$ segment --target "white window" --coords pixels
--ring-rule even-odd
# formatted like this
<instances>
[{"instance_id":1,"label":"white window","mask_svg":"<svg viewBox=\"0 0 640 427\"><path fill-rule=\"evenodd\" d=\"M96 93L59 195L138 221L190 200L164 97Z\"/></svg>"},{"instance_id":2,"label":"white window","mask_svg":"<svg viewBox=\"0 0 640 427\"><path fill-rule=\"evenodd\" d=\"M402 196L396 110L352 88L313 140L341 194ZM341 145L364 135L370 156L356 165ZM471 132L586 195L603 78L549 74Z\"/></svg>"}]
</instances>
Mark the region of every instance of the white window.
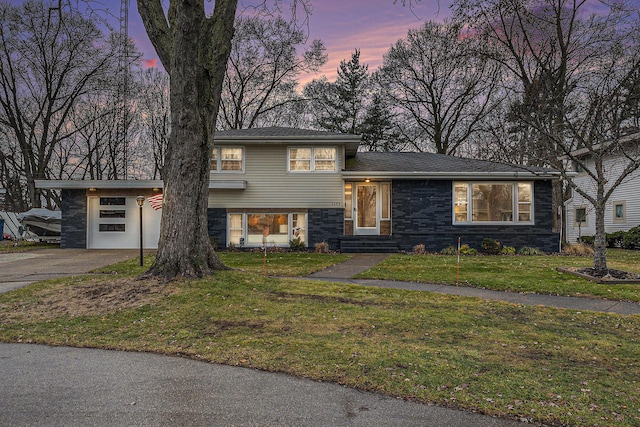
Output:
<instances>
[{"instance_id":1,"label":"white window","mask_svg":"<svg viewBox=\"0 0 640 427\"><path fill-rule=\"evenodd\" d=\"M214 147L212 152L211 171L218 172L223 172L240 173L244 171L244 149L241 147Z\"/></svg>"},{"instance_id":2,"label":"white window","mask_svg":"<svg viewBox=\"0 0 640 427\"><path fill-rule=\"evenodd\" d=\"M576 227L581 226L586 226L587 222L587 209L584 207L576 207L574 213L574 219L575 225Z\"/></svg>"},{"instance_id":3,"label":"white window","mask_svg":"<svg viewBox=\"0 0 640 427\"><path fill-rule=\"evenodd\" d=\"M229 221L228 225L229 229L229 236L228 243L238 246L242 245L244 242L243 219L243 214L229 214Z\"/></svg>"},{"instance_id":4,"label":"white window","mask_svg":"<svg viewBox=\"0 0 640 427\"><path fill-rule=\"evenodd\" d=\"M292 147L288 149L288 172L336 172L336 167L337 149L334 147Z\"/></svg>"},{"instance_id":5,"label":"white window","mask_svg":"<svg viewBox=\"0 0 640 427\"><path fill-rule=\"evenodd\" d=\"M245 213L230 213L228 216L228 240L229 244L251 247L260 247L265 243L269 246L288 247L291 241L299 237L302 242L306 242L306 221L307 217L306 213L298 212L266 213L252 212Z\"/></svg>"},{"instance_id":6,"label":"white window","mask_svg":"<svg viewBox=\"0 0 640 427\"><path fill-rule=\"evenodd\" d=\"M502 223L506 222L519 223L533 223L533 183L489 183L455 182L453 196L454 223Z\"/></svg>"},{"instance_id":7,"label":"white window","mask_svg":"<svg viewBox=\"0 0 640 427\"><path fill-rule=\"evenodd\" d=\"M622 223L626 222L626 203L623 201L614 201L612 205L613 207L613 222L616 223Z\"/></svg>"}]
</instances>

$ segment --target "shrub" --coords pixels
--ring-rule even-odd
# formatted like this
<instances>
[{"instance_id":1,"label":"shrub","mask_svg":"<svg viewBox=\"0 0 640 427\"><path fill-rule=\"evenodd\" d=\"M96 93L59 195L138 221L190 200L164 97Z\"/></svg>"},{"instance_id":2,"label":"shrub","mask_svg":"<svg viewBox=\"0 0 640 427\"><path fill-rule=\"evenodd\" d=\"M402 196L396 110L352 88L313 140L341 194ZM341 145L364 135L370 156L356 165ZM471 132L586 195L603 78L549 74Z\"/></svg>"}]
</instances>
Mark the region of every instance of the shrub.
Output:
<instances>
[{"instance_id":1,"label":"shrub","mask_svg":"<svg viewBox=\"0 0 640 427\"><path fill-rule=\"evenodd\" d=\"M619 248L623 247L624 241L624 236L628 233L624 231L617 231L612 233L608 233L606 237L607 243L607 247L612 248Z\"/></svg>"},{"instance_id":2,"label":"shrub","mask_svg":"<svg viewBox=\"0 0 640 427\"><path fill-rule=\"evenodd\" d=\"M503 246L499 253L502 255L514 255L516 254L516 250L515 247L511 246Z\"/></svg>"},{"instance_id":3,"label":"shrub","mask_svg":"<svg viewBox=\"0 0 640 427\"><path fill-rule=\"evenodd\" d=\"M523 246L518 250L518 254L521 255L531 256L534 255L544 255L545 253L538 248L537 247L533 247Z\"/></svg>"},{"instance_id":4,"label":"shrub","mask_svg":"<svg viewBox=\"0 0 640 427\"><path fill-rule=\"evenodd\" d=\"M478 251L475 249L466 244L462 244L464 245L461 245L460 250L461 255L477 255Z\"/></svg>"},{"instance_id":5,"label":"shrub","mask_svg":"<svg viewBox=\"0 0 640 427\"><path fill-rule=\"evenodd\" d=\"M418 244L413 247L413 253L419 255L423 255L426 253L425 246L424 244Z\"/></svg>"},{"instance_id":6,"label":"shrub","mask_svg":"<svg viewBox=\"0 0 640 427\"><path fill-rule=\"evenodd\" d=\"M623 248L628 249L640 249L640 225L629 230L625 233L623 238L622 243Z\"/></svg>"},{"instance_id":7,"label":"shrub","mask_svg":"<svg viewBox=\"0 0 640 427\"><path fill-rule=\"evenodd\" d=\"M573 245L563 245L562 253L566 255L575 256L592 256L594 252L592 247L584 243L580 243Z\"/></svg>"},{"instance_id":8,"label":"shrub","mask_svg":"<svg viewBox=\"0 0 640 427\"><path fill-rule=\"evenodd\" d=\"M210 237L210 242L214 250L218 250L218 242L216 237Z\"/></svg>"},{"instance_id":9,"label":"shrub","mask_svg":"<svg viewBox=\"0 0 640 427\"><path fill-rule=\"evenodd\" d=\"M500 242L497 241L493 239L488 238L484 238L481 244L481 246L483 253L490 255L496 255L501 252L500 251Z\"/></svg>"},{"instance_id":10,"label":"shrub","mask_svg":"<svg viewBox=\"0 0 640 427\"><path fill-rule=\"evenodd\" d=\"M475 249L466 244L464 244L460 246L460 254L463 255L477 255L478 251ZM441 256L442 255L457 255L458 251L456 247L454 246L448 246L440 251Z\"/></svg>"},{"instance_id":11,"label":"shrub","mask_svg":"<svg viewBox=\"0 0 640 427\"><path fill-rule=\"evenodd\" d=\"M322 242L314 244L314 248L316 253L328 253L329 251L329 244L325 241Z\"/></svg>"},{"instance_id":12,"label":"shrub","mask_svg":"<svg viewBox=\"0 0 640 427\"><path fill-rule=\"evenodd\" d=\"M298 252L306 250L306 244L302 241L300 237L296 237L288 242L291 250L297 252Z\"/></svg>"},{"instance_id":13,"label":"shrub","mask_svg":"<svg viewBox=\"0 0 640 427\"><path fill-rule=\"evenodd\" d=\"M457 250L456 247L452 246L448 246L448 247L442 249L440 252L441 255L455 255L457 254Z\"/></svg>"},{"instance_id":14,"label":"shrub","mask_svg":"<svg viewBox=\"0 0 640 427\"><path fill-rule=\"evenodd\" d=\"M596 236L581 236L578 240L579 243L582 243L593 246L594 245L595 237Z\"/></svg>"}]
</instances>

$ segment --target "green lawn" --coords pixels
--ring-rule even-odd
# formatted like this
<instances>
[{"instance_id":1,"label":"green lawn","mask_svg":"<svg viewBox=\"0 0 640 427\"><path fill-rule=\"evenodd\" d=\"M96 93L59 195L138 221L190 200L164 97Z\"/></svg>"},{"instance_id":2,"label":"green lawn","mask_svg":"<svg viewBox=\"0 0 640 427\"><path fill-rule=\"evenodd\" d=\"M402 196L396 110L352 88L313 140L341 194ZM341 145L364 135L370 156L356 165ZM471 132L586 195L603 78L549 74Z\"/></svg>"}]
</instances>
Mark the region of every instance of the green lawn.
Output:
<instances>
[{"instance_id":1,"label":"green lawn","mask_svg":"<svg viewBox=\"0 0 640 427\"><path fill-rule=\"evenodd\" d=\"M565 425L640 425L640 397L638 391L640 376L640 316L625 316L523 306L454 296L292 279L274 279L248 272L228 271L202 280L175 282L168 285L149 283L137 302L135 291L145 284L135 280L123 283L123 276L49 281L0 296L0 340L143 351L182 355L196 359L287 373L419 401L504 416ZM123 287L122 293L113 297L113 289Z\"/></svg>"},{"instance_id":2,"label":"green lawn","mask_svg":"<svg viewBox=\"0 0 640 427\"><path fill-rule=\"evenodd\" d=\"M227 252L219 254L233 269L199 280L177 281L166 284L135 279L140 270L133 260L105 269L119 274L51 280L0 295L0 341L36 343L154 352L290 374L418 401L505 417L555 425L640 426L640 317L518 305L472 298L288 278L263 277L263 254ZM528 284L555 265L590 264L588 259L557 257L464 257L460 277L471 272L489 282L492 273L510 271L520 264L529 266L511 274L511 281ZM392 256L381 266L390 265L403 280L438 269L443 282L455 277L455 256ZM340 261L344 256L296 253L268 254L268 274L300 276ZM636 265L636 254L619 251L612 256L620 265ZM550 282L563 283L555 274L548 275Z\"/></svg>"},{"instance_id":3,"label":"green lawn","mask_svg":"<svg viewBox=\"0 0 640 427\"><path fill-rule=\"evenodd\" d=\"M461 256L459 279L459 285L507 291L602 298L615 300L640 301L640 284L597 284L570 274L557 272L555 267L591 267L593 262L591 257L553 256ZM457 257L441 255L392 255L380 264L356 277L360 278L381 279L442 284L456 284ZM640 251L609 249L608 254L608 267L633 272L640 273Z\"/></svg>"}]
</instances>

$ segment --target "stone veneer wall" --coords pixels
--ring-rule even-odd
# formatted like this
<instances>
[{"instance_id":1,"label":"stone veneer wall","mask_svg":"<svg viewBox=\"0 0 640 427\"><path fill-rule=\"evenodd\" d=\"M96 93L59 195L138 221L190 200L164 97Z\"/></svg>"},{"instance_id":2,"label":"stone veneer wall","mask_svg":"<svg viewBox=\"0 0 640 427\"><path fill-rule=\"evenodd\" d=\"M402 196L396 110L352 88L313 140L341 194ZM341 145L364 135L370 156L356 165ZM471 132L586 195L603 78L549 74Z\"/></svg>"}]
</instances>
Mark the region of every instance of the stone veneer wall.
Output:
<instances>
[{"instance_id":1,"label":"stone veneer wall","mask_svg":"<svg viewBox=\"0 0 640 427\"><path fill-rule=\"evenodd\" d=\"M61 191L61 203L60 207L62 212L61 225L61 248L78 248L85 249L87 246L87 213L88 205L86 193L85 189L66 189Z\"/></svg>"},{"instance_id":2,"label":"stone veneer wall","mask_svg":"<svg viewBox=\"0 0 640 427\"><path fill-rule=\"evenodd\" d=\"M318 208L308 209L307 226L307 246L312 249L316 243L327 242L331 250L336 250L340 248L339 240L344 232L344 209L327 208L327 209Z\"/></svg>"},{"instance_id":3,"label":"stone veneer wall","mask_svg":"<svg viewBox=\"0 0 640 427\"><path fill-rule=\"evenodd\" d=\"M225 208L208 208L207 212L208 226L208 235L216 240L218 248L225 248L227 245L226 239L227 235L227 213Z\"/></svg>"},{"instance_id":4,"label":"stone veneer wall","mask_svg":"<svg viewBox=\"0 0 640 427\"><path fill-rule=\"evenodd\" d=\"M546 252L557 252L559 248L559 233L552 232L552 190L551 181L534 181L534 225L501 224L481 225L453 225L452 193L453 191L452 180L395 180L392 189L392 233L401 250L411 251L416 244L424 244L427 251L436 252L450 245L457 246L457 238L461 237L461 243L479 249L484 238L494 239L506 246L513 246L517 249L523 246L534 246Z\"/></svg>"}]
</instances>

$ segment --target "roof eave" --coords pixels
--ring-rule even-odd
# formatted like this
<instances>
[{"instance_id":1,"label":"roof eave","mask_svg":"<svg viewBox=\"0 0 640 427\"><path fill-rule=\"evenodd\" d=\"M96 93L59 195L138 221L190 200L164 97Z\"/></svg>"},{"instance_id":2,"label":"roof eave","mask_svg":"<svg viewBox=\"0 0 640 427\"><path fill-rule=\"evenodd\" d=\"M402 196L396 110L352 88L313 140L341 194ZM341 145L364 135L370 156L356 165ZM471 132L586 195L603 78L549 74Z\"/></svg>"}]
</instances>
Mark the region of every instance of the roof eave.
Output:
<instances>
[{"instance_id":1,"label":"roof eave","mask_svg":"<svg viewBox=\"0 0 640 427\"><path fill-rule=\"evenodd\" d=\"M85 190L92 189L162 189L165 183L161 180L35 180L36 188L56 190L77 189ZM242 190L247 188L247 180L209 180L209 189Z\"/></svg>"},{"instance_id":2,"label":"roof eave","mask_svg":"<svg viewBox=\"0 0 640 427\"><path fill-rule=\"evenodd\" d=\"M422 172L418 171L408 172L384 171L347 171L343 170L342 174L345 178L362 179L380 178L411 179L490 179L525 179L540 180L559 179L561 176L560 172L542 172L538 173L532 172L458 172Z\"/></svg>"}]
</instances>

